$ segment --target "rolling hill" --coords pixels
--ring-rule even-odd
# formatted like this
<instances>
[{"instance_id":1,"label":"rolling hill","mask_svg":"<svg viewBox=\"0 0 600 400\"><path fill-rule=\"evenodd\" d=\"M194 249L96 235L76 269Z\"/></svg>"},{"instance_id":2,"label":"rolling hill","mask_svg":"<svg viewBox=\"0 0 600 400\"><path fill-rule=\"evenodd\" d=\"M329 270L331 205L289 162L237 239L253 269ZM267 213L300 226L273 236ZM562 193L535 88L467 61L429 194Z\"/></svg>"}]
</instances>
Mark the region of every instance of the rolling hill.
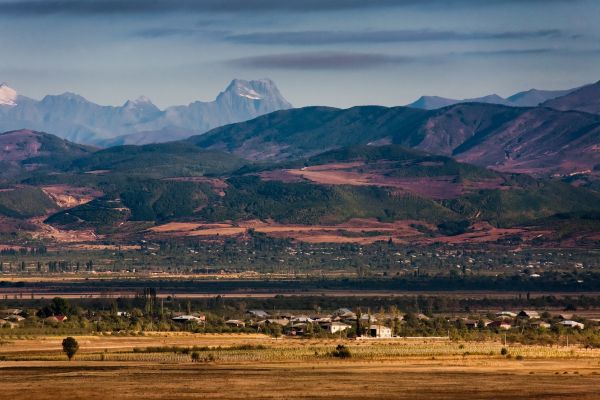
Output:
<instances>
[{"instance_id":1,"label":"rolling hill","mask_svg":"<svg viewBox=\"0 0 600 400\"><path fill-rule=\"evenodd\" d=\"M90 154L97 149L73 143L50 134L28 130L18 130L0 133L0 180L15 177L34 170L45 170L50 171L66 167L74 160Z\"/></svg>"},{"instance_id":2,"label":"rolling hill","mask_svg":"<svg viewBox=\"0 0 600 400\"><path fill-rule=\"evenodd\" d=\"M389 108L374 106L355 107L348 109L313 107L280 111L245 122L221 127L202 135L189 138L187 142L205 148L232 152L244 158L255 160L269 159L282 160L308 157L326 150L355 145L397 144L436 154L451 156L466 162L503 171L543 174L566 174L584 170L592 170L600 161L597 145L600 141L600 117L588 113L558 111L545 108L518 108L478 103L470 103L450 106L439 110L427 111L402 107Z\"/></svg>"},{"instance_id":3,"label":"rolling hill","mask_svg":"<svg viewBox=\"0 0 600 400\"><path fill-rule=\"evenodd\" d=\"M600 81L593 84L587 85L563 96L544 102L542 106L560 110L574 110L596 114L600 114Z\"/></svg>"}]
</instances>

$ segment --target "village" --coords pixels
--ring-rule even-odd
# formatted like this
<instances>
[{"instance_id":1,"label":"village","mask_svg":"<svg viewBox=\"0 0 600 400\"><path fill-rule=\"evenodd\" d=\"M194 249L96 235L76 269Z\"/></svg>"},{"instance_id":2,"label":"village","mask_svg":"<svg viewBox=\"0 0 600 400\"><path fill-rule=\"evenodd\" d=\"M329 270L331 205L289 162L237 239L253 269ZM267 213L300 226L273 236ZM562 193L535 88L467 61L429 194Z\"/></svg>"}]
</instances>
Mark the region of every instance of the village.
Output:
<instances>
[{"instance_id":1,"label":"village","mask_svg":"<svg viewBox=\"0 0 600 400\"><path fill-rule=\"evenodd\" d=\"M80 331L85 327L92 331L109 331L134 334L148 329L164 331L263 333L278 337L283 335L293 337L326 337L383 339L414 336L444 337L449 338L453 333L486 332L498 334L513 332L545 333L600 332L600 318L584 318L572 313L554 313L532 310L490 312L483 314L453 315L426 315L422 313L382 312L373 313L368 310L362 313L360 309L340 308L328 313L267 312L261 309L250 309L243 313L222 314L195 312L188 308L187 312L162 312L162 317L154 317L136 308L126 311L118 311L114 306L110 311L78 310L69 307L64 300L57 298L50 305L40 309L22 308L0 308L0 334L15 331L56 330L61 332Z\"/></svg>"}]
</instances>

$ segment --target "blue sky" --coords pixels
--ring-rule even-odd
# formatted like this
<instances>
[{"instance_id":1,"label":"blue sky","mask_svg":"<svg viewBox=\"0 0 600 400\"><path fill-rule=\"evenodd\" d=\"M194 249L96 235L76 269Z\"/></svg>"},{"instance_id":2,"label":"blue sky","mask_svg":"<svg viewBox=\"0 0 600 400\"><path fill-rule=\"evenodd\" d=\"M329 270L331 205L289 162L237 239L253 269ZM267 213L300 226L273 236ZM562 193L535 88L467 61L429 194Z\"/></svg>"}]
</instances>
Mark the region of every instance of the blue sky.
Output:
<instances>
[{"instance_id":1,"label":"blue sky","mask_svg":"<svg viewBox=\"0 0 600 400\"><path fill-rule=\"evenodd\" d=\"M504 96L533 87L545 89L562 89L600 80L600 0L311 0L0 0L0 81L6 81L21 93L35 98L70 91L102 104L123 104L127 99L146 95L161 107L188 103L194 100L211 100L234 78L272 78L286 97L296 106L320 104L342 107L364 104L403 105L424 94L460 98L474 97L494 93Z\"/></svg>"}]
</instances>

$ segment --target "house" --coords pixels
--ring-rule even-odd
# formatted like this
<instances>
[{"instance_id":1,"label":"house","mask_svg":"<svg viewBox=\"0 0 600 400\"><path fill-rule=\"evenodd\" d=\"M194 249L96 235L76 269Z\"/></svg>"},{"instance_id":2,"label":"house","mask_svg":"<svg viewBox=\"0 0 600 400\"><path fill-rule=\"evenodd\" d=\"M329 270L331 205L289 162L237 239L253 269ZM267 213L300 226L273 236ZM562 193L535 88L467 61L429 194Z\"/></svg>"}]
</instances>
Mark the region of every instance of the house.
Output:
<instances>
[{"instance_id":1,"label":"house","mask_svg":"<svg viewBox=\"0 0 600 400\"><path fill-rule=\"evenodd\" d=\"M283 318L270 318L272 319L268 319L261 321L258 322L257 325L275 325L286 326L290 323L289 319Z\"/></svg>"},{"instance_id":2,"label":"house","mask_svg":"<svg viewBox=\"0 0 600 400\"><path fill-rule=\"evenodd\" d=\"M493 321L487 326L503 330L510 330L512 327L512 325L508 322L504 320L495 320L497 321Z\"/></svg>"},{"instance_id":3,"label":"house","mask_svg":"<svg viewBox=\"0 0 600 400\"><path fill-rule=\"evenodd\" d=\"M67 320L68 319L67 316L63 315L56 315L54 316L58 322L63 322Z\"/></svg>"},{"instance_id":4,"label":"house","mask_svg":"<svg viewBox=\"0 0 600 400\"><path fill-rule=\"evenodd\" d=\"M25 320L26 318L23 317L19 315L13 314L11 314L4 319L11 322L15 322L17 323Z\"/></svg>"},{"instance_id":5,"label":"house","mask_svg":"<svg viewBox=\"0 0 600 400\"><path fill-rule=\"evenodd\" d=\"M172 321L182 323L197 323L204 322L206 319L204 315L198 317L191 315L182 315L171 318Z\"/></svg>"},{"instance_id":6,"label":"house","mask_svg":"<svg viewBox=\"0 0 600 400\"><path fill-rule=\"evenodd\" d=\"M392 329L386 326L382 325L370 325L369 330L369 336L373 337L382 338L391 338L392 336Z\"/></svg>"},{"instance_id":7,"label":"house","mask_svg":"<svg viewBox=\"0 0 600 400\"><path fill-rule=\"evenodd\" d=\"M545 321L537 320L529 323L529 326L533 328L547 329L551 327L551 325Z\"/></svg>"},{"instance_id":8,"label":"house","mask_svg":"<svg viewBox=\"0 0 600 400\"><path fill-rule=\"evenodd\" d=\"M255 317L262 318L268 318L269 316L269 314L262 310L258 310L254 309L256 310L248 310L247 313Z\"/></svg>"},{"instance_id":9,"label":"house","mask_svg":"<svg viewBox=\"0 0 600 400\"><path fill-rule=\"evenodd\" d=\"M584 330L584 324L575 321L569 320L565 320L560 322L557 324L562 325L568 327L582 330L583 328Z\"/></svg>"},{"instance_id":10,"label":"house","mask_svg":"<svg viewBox=\"0 0 600 400\"><path fill-rule=\"evenodd\" d=\"M307 316L300 316L296 317L292 317L290 320L294 323L313 323L314 321L314 320Z\"/></svg>"},{"instance_id":11,"label":"house","mask_svg":"<svg viewBox=\"0 0 600 400\"><path fill-rule=\"evenodd\" d=\"M0 317L4 318L6 316L13 315L17 315L22 313L24 311L21 309L0 309Z\"/></svg>"},{"instance_id":12,"label":"house","mask_svg":"<svg viewBox=\"0 0 600 400\"><path fill-rule=\"evenodd\" d=\"M501 311L494 314L499 318L513 318L517 317L517 314L513 312L507 311Z\"/></svg>"},{"instance_id":13,"label":"house","mask_svg":"<svg viewBox=\"0 0 600 400\"><path fill-rule=\"evenodd\" d=\"M466 319L464 319L462 320L465 326L470 329L475 329L479 327L479 325L478 321L474 320Z\"/></svg>"},{"instance_id":14,"label":"house","mask_svg":"<svg viewBox=\"0 0 600 400\"><path fill-rule=\"evenodd\" d=\"M227 326L236 327L240 328L241 327L245 327L245 322L243 321L231 319L231 320L224 321Z\"/></svg>"},{"instance_id":15,"label":"house","mask_svg":"<svg viewBox=\"0 0 600 400\"><path fill-rule=\"evenodd\" d=\"M339 322L331 322L331 323L323 325L323 328L327 330L330 334L333 334L347 330L351 328L351 325Z\"/></svg>"},{"instance_id":16,"label":"house","mask_svg":"<svg viewBox=\"0 0 600 400\"><path fill-rule=\"evenodd\" d=\"M529 319L539 319L540 317L538 312L537 311L527 310L522 310L516 315L520 318Z\"/></svg>"},{"instance_id":17,"label":"house","mask_svg":"<svg viewBox=\"0 0 600 400\"><path fill-rule=\"evenodd\" d=\"M368 322L366 323L373 322L377 322L377 318L374 316L370 314L362 314L360 318L361 322Z\"/></svg>"},{"instance_id":18,"label":"house","mask_svg":"<svg viewBox=\"0 0 600 400\"><path fill-rule=\"evenodd\" d=\"M332 318L330 317L314 317L313 320L316 323L321 325L324 324L328 324L332 322Z\"/></svg>"},{"instance_id":19,"label":"house","mask_svg":"<svg viewBox=\"0 0 600 400\"><path fill-rule=\"evenodd\" d=\"M308 324L304 323L296 323L298 324L291 323L289 327L287 329L287 334L291 336L303 336L306 332Z\"/></svg>"},{"instance_id":20,"label":"house","mask_svg":"<svg viewBox=\"0 0 600 400\"><path fill-rule=\"evenodd\" d=\"M335 316L344 319L355 319L357 318L356 314L349 309L347 308L340 308L333 312L334 317Z\"/></svg>"},{"instance_id":21,"label":"house","mask_svg":"<svg viewBox=\"0 0 600 400\"><path fill-rule=\"evenodd\" d=\"M427 321L431 319L431 318L426 315L422 313L418 313L416 316L418 320L423 321Z\"/></svg>"},{"instance_id":22,"label":"house","mask_svg":"<svg viewBox=\"0 0 600 400\"><path fill-rule=\"evenodd\" d=\"M0 319L0 328L8 329L12 329L16 327L17 325L17 324L4 319Z\"/></svg>"}]
</instances>

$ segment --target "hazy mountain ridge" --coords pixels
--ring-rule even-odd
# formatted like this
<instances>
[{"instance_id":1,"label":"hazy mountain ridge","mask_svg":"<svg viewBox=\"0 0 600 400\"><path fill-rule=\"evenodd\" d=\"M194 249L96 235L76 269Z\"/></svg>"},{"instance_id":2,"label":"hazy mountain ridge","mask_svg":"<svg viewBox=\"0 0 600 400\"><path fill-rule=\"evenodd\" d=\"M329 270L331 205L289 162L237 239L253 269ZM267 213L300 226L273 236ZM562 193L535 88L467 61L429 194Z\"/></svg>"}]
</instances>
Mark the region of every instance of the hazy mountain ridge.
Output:
<instances>
[{"instance_id":1,"label":"hazy mountain ridge","mask_svg":"<svg viewBox=\"0 0 600 400\"><path fill-rule=\"evenodd\" d=\"M273 82L268 79L248 81L235 79L213 102L196 101L186 106L176 106L161 110L148 99L143 96L136 100L128 101L119 107L98 105L74 93L64 93L60 95L48 95L39 101L23 96L17 95L15 91L4 84L0 90L0 131L29 129L47 132L79 143L101 145L106 145L131 143L142 144L150 142L176 140L226 124L248 120L275 110L291 108L291 104L285 100ZM162 132L158 136L151 132Z\"/></svg>"},{"instance_id":2,"label":"hazy mountain ridge","mask_svg":"<svg viewBox=\"0 0 600 400\"><path fill-rule=\"evenodd\" d=\"M600 81L596 82L596 83L582 87L566 95L544 102L542 106L560 110L573 110L597 114L600 114Z\"/></svg>"},{"instance_id":3,"label":"hazy mountain ridge","mask_svg":"<svg viewBox=\"0 0 600 400\"><path fill-rule=\"evenodd\" d=\"M460 103L479 103L496 104L517 107L535 107L549 100L569 94L578 89L556 90L546 90L530 89L530 90L519 92L506 98L493 94L477 98L459 99L446 98L438 96L422 96L414 102L407 105L407 107L429 110L437 109Z\"/></svg>"}]
</instances>

